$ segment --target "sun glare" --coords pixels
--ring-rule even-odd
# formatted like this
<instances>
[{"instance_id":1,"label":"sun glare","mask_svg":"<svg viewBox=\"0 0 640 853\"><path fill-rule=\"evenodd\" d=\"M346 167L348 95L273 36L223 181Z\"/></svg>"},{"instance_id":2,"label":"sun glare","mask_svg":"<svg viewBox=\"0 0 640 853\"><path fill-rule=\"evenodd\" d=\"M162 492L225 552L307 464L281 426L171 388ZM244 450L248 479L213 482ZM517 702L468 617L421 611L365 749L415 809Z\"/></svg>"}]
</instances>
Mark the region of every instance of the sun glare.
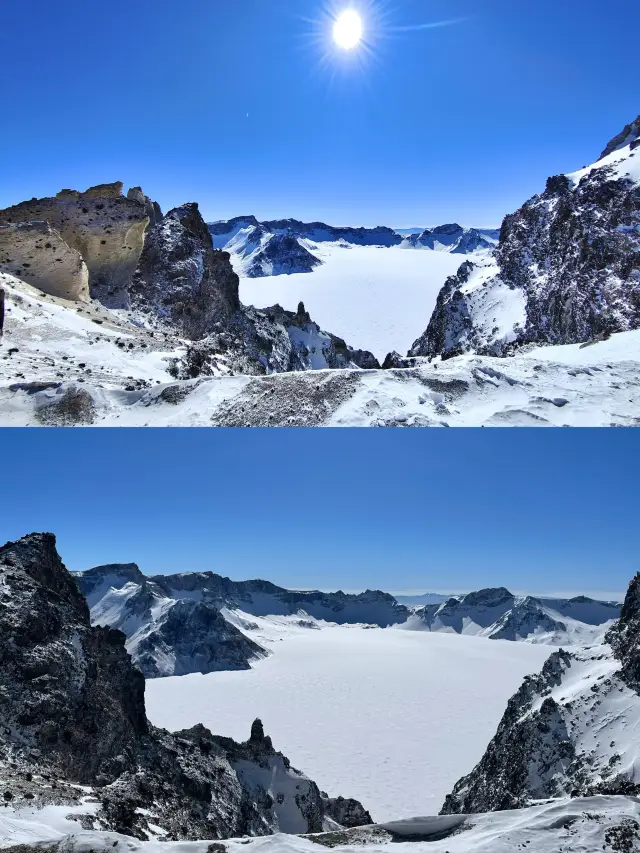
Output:
<instances>
[{"instance_id":1,"label":"sun glare","mask_svg":"<svg viewBox=\"0 0 640 853\"><path fill-rule=\"evenodd\" d=\"M334 40L337 45L345 50L349 50L353 49L359 45L363 36L363 24L360 15L354 9L347 9L339 15L334 24L333 33Z\"/></svg>"}]
</instances>

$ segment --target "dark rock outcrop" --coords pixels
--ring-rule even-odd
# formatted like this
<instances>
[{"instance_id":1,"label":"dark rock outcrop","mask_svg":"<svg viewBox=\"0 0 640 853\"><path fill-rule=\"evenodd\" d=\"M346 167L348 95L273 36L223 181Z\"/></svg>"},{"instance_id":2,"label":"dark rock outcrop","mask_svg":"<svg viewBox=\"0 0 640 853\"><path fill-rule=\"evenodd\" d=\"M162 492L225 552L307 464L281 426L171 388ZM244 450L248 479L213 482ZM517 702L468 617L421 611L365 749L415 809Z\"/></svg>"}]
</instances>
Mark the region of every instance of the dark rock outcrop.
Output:
<instances>
[{"instance_id":1,"label":"dark rock outcrop","mask_svg":"<svg viewBox=\"0 0 640 853\"><path fill-rule=\"evenodd\" d=\"M612 138L598 158L602 159L612 153L628 145L634 145L640 137L640 114L635 120L624 127L621 133Z\"/></svg>"},{"instance_id":2,"label":"dark rock outcrop","mask_svg":"<svg viewBox=\"0 0 640 853\"><path fill-rule=\"evenodd\" d=\"M305 248L293 234L273 234L252 257L251 263L246 271L246 275L251 278L287 274L309 273L323 263Z\"/></svg>"},{"instance_id":3,"label":"dark rock outcrop","mask_svg":"<svg viewBox=\"0 0 640 853\"><path fill-rule=\"evenodd\" d=\"M0 653L0 699L4 724L0 733L0 760L6 792L30 802L66 805L78 802L77 783L90 786L95 804L78 818L84 828L112 830L145 839L153 836L147 821L162 829L165 839L214 839L285 832L316 832L322 829L325 811L318 787L293 767L273 746L257 723L245 745L214 736L201 725L172 735L149 724L144 711L144 679L124 650L124 634L106 627L91 627L87 603L57 554L53 535L34 534L0 548L0 627L4 639Z\"/></svg>"},{"instance_id":4,"label":"dark rock outcrop","mask_svg":"<svg viewBox=\"0 0 640 853\"><path fill-rule=\"evenodd\" d=\"M200 214L196 202L172 210L148 233L144 248L130 288L132 306L142 311L152 311L160 321L180 330L187 338L198 340L206 336L217 322L223 321L237 311L240 305L238 293L239 281L228 264L228 255L214 250L209 232Z\"/></svg>"},{"instance_id":5,"label":"dark rock outcrop","mask_svg":"<svg viewBox=\"0 0 640 853\"><path fill-rule=\"evenodd\" d=\"M489 276L466 264L444 284L427 330L411 349L411 355L452 357L468 350L487 355L503 355L525 343L562 344L582 343L640 327L640 184L630 175L638 134L638 119L609 144L602 156L620 150L619 163L599 163L574 175L562 175L549 178L545 191L529 200L520 210L504 219L499 245L494 254L497 266Z\"/></svg>"},{"instance_id":6,"label":"dark rock outcrop","mask_svg":"<svg viewBox=\"0 0 640 853\"><path fill-rule=\"evenodd\" d=\"M335 798L331 798L323 794L325 813L339 824L347 829L371 825L373 820L370 814L362 805L359 801L349 798L339 797Z\"/></svg>"}]
</instances>

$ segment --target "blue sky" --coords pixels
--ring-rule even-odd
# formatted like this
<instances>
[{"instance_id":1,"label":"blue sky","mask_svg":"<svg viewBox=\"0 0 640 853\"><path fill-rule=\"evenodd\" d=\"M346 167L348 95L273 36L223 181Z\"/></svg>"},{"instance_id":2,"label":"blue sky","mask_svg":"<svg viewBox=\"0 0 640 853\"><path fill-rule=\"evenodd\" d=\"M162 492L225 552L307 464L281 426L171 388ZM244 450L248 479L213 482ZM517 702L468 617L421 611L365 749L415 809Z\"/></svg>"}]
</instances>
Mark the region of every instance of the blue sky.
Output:
<instances>
[{"instance_id":1,"label":"blue sky","mask_svg":"<svg viewBox=\"0 0 640 853\"><path fill-rule=\"evenodd\" d=\"M137 562L146 573L211 570L239 579L260 577L293 587L463 590L502 584L519 591L622 591L639 568L638 485L640 474L637 434L633 430L301 431L119 430L4 430L0 540L7 541L33 531L54 531L64 561L74 571L109 562Z\"/></svg>"},{"instance_id":2,"label":"blue sky","mask_svg":"<svg viewBox=\"0 0 640 853\"><path fill-rule=\"evenodd\" d=\"M543 187L546 176L592 163L610 137L638 114L640 4L633 0L534 0L233 0L59 0L24 0L0 3L0 55L12 81L3 87L0 207L28 198L120 179L130 186L140 184L166 208L197 199L208 220L253 213L262 218L292 216L348 224L428 225L455 220L479 226L493 226ZM346 55L331 46L329 13L347 6L359 7L365 21L368 50ZM453 19L462 21L444 28L415 30L412 26Z\"/></svg>"}]
</instances>

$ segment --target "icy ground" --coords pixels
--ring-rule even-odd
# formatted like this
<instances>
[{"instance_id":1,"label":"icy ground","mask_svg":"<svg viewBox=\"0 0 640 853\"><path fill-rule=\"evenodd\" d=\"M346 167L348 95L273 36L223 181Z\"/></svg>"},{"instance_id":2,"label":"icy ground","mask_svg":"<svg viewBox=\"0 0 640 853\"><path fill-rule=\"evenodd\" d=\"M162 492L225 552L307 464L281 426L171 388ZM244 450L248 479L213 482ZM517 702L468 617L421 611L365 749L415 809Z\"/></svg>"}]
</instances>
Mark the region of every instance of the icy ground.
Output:
<instances>
[{"instance_id":1,"label":"icy ground","mask_svg":"<svg viewBox=\"0 0 640 853\"><path fill-rule=\"evenodd\" d=\"M285 619L235 615L237 625L259 643L275 652L246 672L226 672L147 681L147 713L154 724L177 731L200 721L217 733L242 739L255 716L262 719L276 746L332 796L340 793L360 799L378 821L439 812L445 797L459 777L470 770L481 757L498 724L506 704L526 674L538 671L549 654L549 648L521 643L389 629L331 627L318 630L297 628Z\"/></svg>"},{"instance_id":2,"label":"icy ground","mask_svg":"<svg viewBox=\"0 0 640 853\"><path fill-rule=\"evenodd\" d=\"M324 263L311 273L265 277L256 279L241 277L240 297L243 302L262 308L278 303L287 310L295 310L301 300L315 322L356 346L372 351L381 362L390 351L395 351L405 354L427 327L439 292L448 276L453 275L466 258L460 255L395 247L388 248L351 246L339 243L313 244L303 239L302 243Z\"/></svg>"},{"instance_id":3,"label":"icy ground","mask_svg":"<svg viewBox=\"0 0 640 853\"><path fill-rule=\"evenodd\" d=\"M423 817L348 831L301 837L281 834L258 838L235 839L210 845L210 841L194 842L165 842L161 838L145 841L114 833L81 831L74 817L92 810L90 805L15 810L7 807L0 812L0 849L24 844L58 844L59 853L111 853L115 850L125 850L129 853L210 853L214 849L223 853L320 853L329 848L341 853L375 853L386 847L394 853L510 853L527 850L531 853L628 853L638 849L640 804L635 797L600 796L553 801L526 809L468 816Z\"/></svg>"},{"instance_id":4,"label":"icy ground","mask_svg":"<svg viewBox=\"0 0 640 853\"><path fill-rule=\"evenodd\" d=\"M167 371L173 359L186 351L183 340L139 327L135 317L108 311L97 304L74 304L50 297L12 277L0 273L0 284L7 291L7 316L0 351L0 425L195 426L631 426L640 424L640 331L626 332L591 346L538 347L506 359L465 355L442 363L418 361L415 368L385 371L318 371L257 377L211 377L176 383ZM400 253L430 258L451 259L447 253L396 250Z\"/></svg>"}]
</instances>

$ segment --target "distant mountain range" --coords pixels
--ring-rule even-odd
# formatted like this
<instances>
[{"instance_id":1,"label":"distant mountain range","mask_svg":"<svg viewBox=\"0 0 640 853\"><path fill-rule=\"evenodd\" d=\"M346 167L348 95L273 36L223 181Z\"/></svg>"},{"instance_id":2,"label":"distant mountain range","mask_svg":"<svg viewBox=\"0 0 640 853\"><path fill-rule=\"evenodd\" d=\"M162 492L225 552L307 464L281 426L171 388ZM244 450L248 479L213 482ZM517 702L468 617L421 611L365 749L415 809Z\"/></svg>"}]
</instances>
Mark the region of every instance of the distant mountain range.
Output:
<instances>
[{"instance_id":1,"label":"distant mountain range","mask_svg":"<svg viewBox=\"0 0 640 853\"><path fill-rule=\"evenodd\" d=\"M249 278L311 272L323 262L313 253L321 243L341 243L346 246L397 247L448 252L454 254L469 254L496 248L500 230L465 228L455 223L416 231L409 229L399 231L383 226L372 228L334 227L321 222L306 223L294 219L258 221L255 216L242 216L229 220L208 224L215 248L227 251L232 255L234 267L239 274Z\"/></svg>"},{"instance_id":2,"label":"distant mountain range","mask_svg":"<svg viewBox=\"0 0 640 853\"><path fill-rule=\"evenodd\" d=\"M476 635L490 638L556 644L576 644L595 641L620 614L620 605L581 597L570 599L540 599L529 596L517 597L504 588L488 589L453 598L431 593L412 600L413 607L385 592L368 590L359 594L288 590L264 580L235 581L211 572L145 576L135 564L100 566L74 575L88 603L93 625L120 629L126 636L126 649L147 678L247 668L270 653L253 639L258 628L250 617L283 617L302 627L316 628L326 624L390 627Z\"/></svg>"}]
</instances>

